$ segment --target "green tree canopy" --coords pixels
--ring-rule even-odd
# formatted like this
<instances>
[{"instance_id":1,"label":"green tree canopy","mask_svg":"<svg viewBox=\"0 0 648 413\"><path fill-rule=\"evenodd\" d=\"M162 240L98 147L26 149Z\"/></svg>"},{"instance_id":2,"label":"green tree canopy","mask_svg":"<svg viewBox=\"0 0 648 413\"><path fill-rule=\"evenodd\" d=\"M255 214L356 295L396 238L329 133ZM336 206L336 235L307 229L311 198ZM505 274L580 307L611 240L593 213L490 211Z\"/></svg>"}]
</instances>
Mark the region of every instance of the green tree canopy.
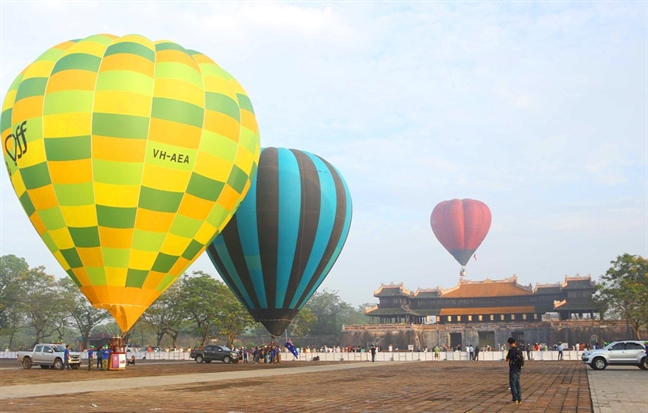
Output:
<instances>
[{"instance_id":1,"label":"green tree canopy","mask_svg":"<svg viewBox=\"0 0 648 413\"><path fill-rule=\"evenodd\" d=\"M309 308L316 317L316 321L312 327L311 332L314 335L336 335L340 334L343 324L348 323L355 311L353 307L341 299L337 291L329 291L325 289L323 291L315 293L308 301L303 309Z\"/></svg>"},{"instance_id":2,"label":"green tree canopy","mask_svg":"<svg viewBox=\"0 0 648 413\"><path fill-rule=\"evenodd\" d=\"M218 307L221 303L218 282L208 274L201 271L197 271L191 276L187 276L183 278L179 299L182 306L182 310L186 318L192 321L195 325L197 333L201 336L201 341L200 346L204 346L214 329L214 321L218 314Z\"/></svg>"},{"instance_id":3,"label":"green tree canopy","mask_svg":"<svg viewBox=\"0 0 648 413\"><path fill-rule=\"evenodd\" d=\"M142 320L152 327L156 335L156 345L160 347L163 336L168 335L173 341L173 348L178 347L177 342L178 337L185 319L186 314L183 312L182 291L183 283L181 278L171 285L142 315Z\"/></svg>"},{"instance_id":4,"label":"green tree canopy","mask_svg":"<svg viewBox=\"0 0 648 413\"><path fill-rule=\"evenodd\" d=\"M598 299L607 304L609 313L613 317L627 321L638 339L640 339L639 329L648 325L648 260L638 255L631 255L627 253L610 262L614 265L601 277L597 289Z\"/></svg>"},{"instance_id":5,"label":"green tree canopy","mask_svg":"<svg viewBox=\"0 0 648 413\"><path fill-rule=\"evenodd\" d=\"M81 292L69 277L58 280L58 287L61 292L61 296L65 301L65 310L68 316L71 320L70 324L76 327L80 333L83 349L88 348L88 339L93 329L106 320L110 318L110 314L106 310L95 308Z\"/></svg>"},{"instance_id":6,"label":"green tree canopy","mask_svg":"<svg viewBox=\"0 0 648 413\"><path fill-rule=\"evenodd\" d=\"M213 323L219 334L226 337L227 347L232 348L235 339L247 329L253 327L256 323L249 313L232 292L226 284L220 281L216 280L218 293L220 297L220 301L217 308L217 315L214 320Z\"/></svg>"},{"instance_id":7,"label":"green tree canopy","mask_svg":"<svg viewBox=\"0 0 648 413\"><path fill-rule=\"evenodd\" d=\"M287 328L292 335L301 336L307 336L317 321L317 318L313 312L310 308L302 308L291 322Z\"/></svg>"},{"instance_id":8,"label":"green tree canopy","mask_svg":"<svg viewBox=\"0 0 648 413\"><path fill-rule=\"evenodd\" d=\"M67 324L67 309L72 305L63 294L54 276L46 273L44 266L29 269L22 277L22 280L28 288L24 291L22 312L24 312L26 325L32 327L35 331L35 343L41 342L45 339L50 338L59 340L63 335Z\"/></svg>"},{"instance_id":9,"label":"green tree canopy","mask_svg":"<svg viewBox=\"0 0 648 413\"><path fill-rule=\"evenodd\" d=\"M13 255L0 256L0 335L11 334L12 337L22 318L22 299L24 290L20 284L25 278L25 274L29 271L29 267L24 258L20 258Z\"/></svg>"}]
</instances>

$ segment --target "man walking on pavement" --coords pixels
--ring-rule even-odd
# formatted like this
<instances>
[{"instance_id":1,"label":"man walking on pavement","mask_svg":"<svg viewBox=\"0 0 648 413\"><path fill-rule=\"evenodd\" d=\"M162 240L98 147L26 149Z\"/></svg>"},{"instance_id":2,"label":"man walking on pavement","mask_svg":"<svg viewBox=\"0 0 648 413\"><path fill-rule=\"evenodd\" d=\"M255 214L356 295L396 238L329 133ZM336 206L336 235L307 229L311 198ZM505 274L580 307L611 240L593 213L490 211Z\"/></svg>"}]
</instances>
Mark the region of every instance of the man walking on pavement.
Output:
<instances>
[{"instance_id":1,"label":"man walking on pavement","mask_svg":"<svg viewBox=\"0 0 648 413\"><path fill-rule=\"evenodd\" d=\"M516 404L520 404L522 400L521 401L522 394L520 382L521 367L518 361L518 356L519 350L516 346L516 340L511 336L508 340L509 348L506 358L509 365L509 384L512 396L512 402Z\"/></svg>"}]
</instances>

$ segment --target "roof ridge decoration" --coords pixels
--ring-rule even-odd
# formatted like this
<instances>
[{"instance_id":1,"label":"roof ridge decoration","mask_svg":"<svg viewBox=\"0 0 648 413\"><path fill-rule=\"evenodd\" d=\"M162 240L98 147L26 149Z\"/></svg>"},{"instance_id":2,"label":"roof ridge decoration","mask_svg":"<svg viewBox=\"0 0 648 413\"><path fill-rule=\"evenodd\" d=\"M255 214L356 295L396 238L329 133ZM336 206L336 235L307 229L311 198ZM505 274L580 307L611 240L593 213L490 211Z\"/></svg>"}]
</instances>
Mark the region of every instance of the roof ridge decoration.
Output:
<instances>
[{"instance_id":1,"label":"roof ridge decoration","mask_svg":"<svg viewBox=\"0 0 648 413\"><path fill-rule=\"evenodd\" d=\"M565 275L565 280L591 280L591 276L590 274L583 276L582 276L577 273L575 276L573 276Z\"/></svg>"},{"instance_id":2,"label":"roof ridge decoration","mask_svg":"<svg viewBox=\"0 0 648 413\"><path fill-rule=\"evenodd\" d=\"M429 288L422 288L418 287L414 294L415 295L425 292L439 292L440 290L440 288L439 287Z\"/></svg>"},{"instance_id":3,"label":"roof ridge decoration","mask_svg":"<svg viewBox=\"0 0 648 413\"><path fill-rule=\"evenodd\" d=\"M560 281L555 283L536 283L536 289L540 287L540 288L555 287L560 287L561 285Z\"/></svg>"},{"instance_id":4,"label":"roof ridge decoration","mask_svg":"<svg viewBox=\"0 0 648 413\"><path fill-rule=\"evenodd\" d=\"M569 281L590 281L591 284L594 285L594 283L591 279L591 275L588 274L587 276L580 276L577 272L576 276L571 276L565 275L565 277L564 282L561 283L561 287L565 287L568 285Z\"/></svg>"},{"instance_id":5,"label":"roof ridge decoration","mask_svg":"<svg viewBox=\"0 0 648 413\"><path fill-rule=\"evenodd\" d=\"M393 282L389 283L391 284L386 284L382 283L378 290L374 290L374 295L377 295L381 293L385 288L390 289L398 288L399 292L405 295L413 296L413 293L405 287L404 288L403 282L396 284Z\"/></svg>"},{"instance_id":6,"label":"roof ridge decoration","mask_svg":"<svg viewBox=\"0 0 648 413\"><path fill-rule=\"evenodd\" d=\"M458 285L447 289L439 289L441 296L446 296L462 288L470 286L474 289L482 285L485 287L498 288L497 285L507 286L509 293L505 295L518 295L523 291L529 294L533 294L533 287L530 285L526 286L518 283L518 276L515 274L510 277L498 280L487 278L483 280L472 280L460 279ZM519 292L518 294L514 294L515 290ZM475 293L469 293L471 297Z\"/></svg>"},{"instance_id":7,"label":"roof ridge decoration","mask_svg":"<svg viewBox=\"0 0 648 413\"><path fill-rule=\"evenodd\" d=\"M380 307L377 305L372 306L374 307L365 307L364 311L365 313L366 314L373 311L377 310Z\"/></svg>"},{"instance_id":8,"label":"roof ridge decoration","mask_svg":"<svg viewBox=\"0 0 648 413\"><path fill-rule=\"evenodd\" d=\"M379 294L381 291L382 293L383 288L395 288L400 287L399 289L403 287L403 282L398 283L400 284L395 284L393 281L389 284L387 284L381 283L381 285L378 289L374 291L374 294Z\"/></svg>"}]
</instances>

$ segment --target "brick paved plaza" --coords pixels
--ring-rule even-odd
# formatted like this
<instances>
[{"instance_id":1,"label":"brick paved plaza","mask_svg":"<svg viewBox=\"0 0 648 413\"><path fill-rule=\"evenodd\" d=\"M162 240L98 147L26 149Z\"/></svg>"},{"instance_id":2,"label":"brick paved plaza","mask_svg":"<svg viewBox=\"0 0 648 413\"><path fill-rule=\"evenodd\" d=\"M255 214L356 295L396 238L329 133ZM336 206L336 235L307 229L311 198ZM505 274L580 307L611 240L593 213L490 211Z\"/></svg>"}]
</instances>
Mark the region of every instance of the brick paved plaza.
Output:
<instances>
[{"instance_id":1,"label":"brick paved plaza","mask_svg":"<svg viewBox=\"0 0 648 413\"><path fill-rule=\"evenodd\" d=\"M519 406L510 403L508 386L507 365L503 362L444 362L329 363L325 365L314 362L295 362L295 368L275 369L271 366L260 366L252 370L237 370L237 365L218 366L218 373L207 372L212 365L197 365L193 363L176 363L177 375L147 376L146 369L155 369L154 365L137 365L144 377L119 378L120 372L87 372L29 371L46 375L66 375L74 381L30 386L48 395L37 397L21 397L18 390L27 386L3 386L0 392L0 411L28 413L43 412L341 412L593 412L586 367L577 361L527 363L522 377L523 403ZM645 379L645 372L635 369L627 372ZM23 370L5 370L1 374L22 374ZM69 390L70 394L51 395Z\"/></svg>"}]
</instances>

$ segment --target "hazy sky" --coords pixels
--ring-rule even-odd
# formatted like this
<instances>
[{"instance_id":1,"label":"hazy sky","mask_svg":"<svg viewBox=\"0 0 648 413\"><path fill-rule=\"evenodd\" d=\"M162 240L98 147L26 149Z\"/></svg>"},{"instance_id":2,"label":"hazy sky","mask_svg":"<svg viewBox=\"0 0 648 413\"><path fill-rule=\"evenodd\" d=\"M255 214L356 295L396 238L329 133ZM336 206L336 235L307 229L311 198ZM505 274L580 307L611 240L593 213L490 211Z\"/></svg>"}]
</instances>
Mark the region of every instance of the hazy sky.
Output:
<instances>
[{"instance_id":1,"label":"hazy sky","mask_svg":"<svg viewBox=\"0 0 648 413\"><path fill-rule=\"evenodd\" d=\"M458 282L460 265L435 239L428 220L436 203L453 198L473 198L487 203L494 219L488 236L467 268L469 280L502 279L517 274L520 284L553 283L578 274L598 278L618 255L628 253L648 256L647 151L647 6L645 2L235 2L13 2L1 0L0 60L2 100L16 75L44 51L60 42L99 33L141 34L153 40L167 39L207 54L242 83L254 105L261 131L261 145L302 149L319 155L335 165L347 181L354 201L353 221L345 248L320 289L334 290L353 305L377 301L372 294L382 283L401 282L409 289L455 286ZM0 172L0 255L12 254L24 257L31 266L44 265L51 274L66 276L25 216L4 170ZM189 268L218 275L205 254Z\"/></svg>"}]
</instances>

